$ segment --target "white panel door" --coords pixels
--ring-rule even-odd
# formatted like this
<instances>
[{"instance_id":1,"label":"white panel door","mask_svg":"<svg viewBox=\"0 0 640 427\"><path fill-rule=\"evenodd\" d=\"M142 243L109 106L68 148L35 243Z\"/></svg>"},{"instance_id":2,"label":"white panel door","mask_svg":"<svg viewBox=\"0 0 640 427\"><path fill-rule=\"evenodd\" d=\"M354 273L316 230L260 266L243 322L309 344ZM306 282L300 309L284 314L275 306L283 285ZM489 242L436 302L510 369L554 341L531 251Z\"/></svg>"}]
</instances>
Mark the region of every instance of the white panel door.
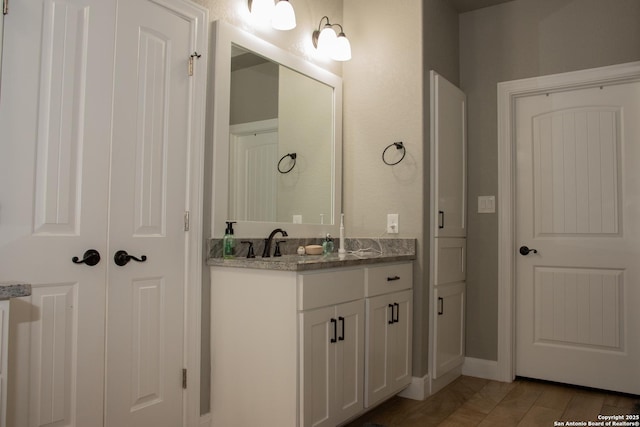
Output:
<instances>
[{"instance_id":1,"label":"white panel door","mask_svg":"<svg viewBox=\"0 0 640 427\"><path fill-rule=\"evenodd\" d=\"M115 69L113 155L112 159L109 272L109 283L107 307L107 370L106 425L112 427L174 427L182 424L183 408L182 372L183 368L186 239L184 215L188 205L188 166L191 84L187 66L192 47L193 23L176 10L174 4L147 0L127 0L119 3ZM114 254L120 249L137 258L122 266L114 265Z\"/></svg>"},{"instance_id":2,"label":"white panel door","mask_svg":"<svg viewBox=\"0 0 640 427\"><path fill-rule=\"evenodd\" d=\"M517 276L516 297L517 325L516 374L520 375L636 394L640 393L640 262L640 211L637 206L640 195L640 82L636 82L518 98L516 106L517 170L517 244L538 251L517 257Z\"/></svg>"},{"instance_id":3,"label":"white panel door","mask_svg":"<svg viewBox=\"0 0 640 427\"><path fill-rule=\"evenodd\" d=\"M24 281L33 284L33 295L12 302L11 344L12 352L8 396L8 426L101 426L103 418L104 331L106 267L109 263L106 244L111 103L115 2L100 0L26 0L11 2L11 13L5 17L4 55L0 101L0 281ZM73 264L72 257L82 257L87 249L97 249L103 258L97 265Z\"/></svg>"},{"instance_id":4,"label":"white panel door","mask_svg":"<svg viewBox=\"0 0 640 427\"><path fill-rule=\"evenodd\" d=\"M230 131L230 156L229 197L230 219L245 221L260 221L275 222L277 218L277 193L278 183L277 179L278 151L278 120L266 120L257 122L231 126Z\"/></svg>"},{"instance_id":5,"label":"white panel door","mask_svg":"<svg viewBox=\"0 0 640 427\"><path fill-rule=\"evenodd\" d=\"M431 76L432 106L432 162L433 174L435 178L433 199L435 206L433 214L437 217L434 226L434 237L466 237L466 96L461 90L438 74L432 71Z\"/></svg>"}]
</instances>

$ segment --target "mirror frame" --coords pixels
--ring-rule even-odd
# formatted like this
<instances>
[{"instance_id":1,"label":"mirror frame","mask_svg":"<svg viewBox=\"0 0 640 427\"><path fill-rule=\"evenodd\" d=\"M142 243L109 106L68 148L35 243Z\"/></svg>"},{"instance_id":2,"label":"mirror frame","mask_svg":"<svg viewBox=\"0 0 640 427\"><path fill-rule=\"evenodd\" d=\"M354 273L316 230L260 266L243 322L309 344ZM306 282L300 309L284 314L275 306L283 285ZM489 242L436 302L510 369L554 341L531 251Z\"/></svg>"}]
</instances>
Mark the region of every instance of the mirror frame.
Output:
<instances>
[{"instance_id":1,"label":"mirror frame","mask_svg":"<svg viewBox=\"0 0 640 427\"><path fill-rule=\"evenodd\" d=\"M234 219L228 218L229 189L229 154L231 55L231 44L237 45L334 88L334 124L333 128L334 142L332 149L333 164L332 169L332 180L333 196L331 214L332 224L298 224L279 222L240 221L234 226L236 237L265 237L275 228L285 229L290 237L323 237L328 233L338 237L342 197L342 78L254 35L220 21L215 21L213 25L213 44L215 48L212 81L213 85L212 96L213 116L209 120L213 120L213 157L211 214L211 231L214 238L223 237L225 229L225 221Z\"/></svg>"}]
</instances>

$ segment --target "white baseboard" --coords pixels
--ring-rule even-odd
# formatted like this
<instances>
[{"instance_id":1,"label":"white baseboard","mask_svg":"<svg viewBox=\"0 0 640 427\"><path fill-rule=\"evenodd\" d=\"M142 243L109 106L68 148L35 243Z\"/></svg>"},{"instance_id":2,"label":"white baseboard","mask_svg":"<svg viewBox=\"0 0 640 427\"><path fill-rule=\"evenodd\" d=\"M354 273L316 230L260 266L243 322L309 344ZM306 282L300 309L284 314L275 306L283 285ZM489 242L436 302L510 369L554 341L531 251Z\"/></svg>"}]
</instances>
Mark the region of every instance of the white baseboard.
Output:
<instances>
[{"instance_id":1,"label":"white baseboard","mask_svg":"<svg viewBox=\"0 0 640 427\"><path fill-rule=\"evenodd\" d=\"M416 400L423 400L427 398L430 394L430 378L428 374L423 377L412 377L410 385L398 394L398 395L402 397L411 399Z\"/></svg>"},{"instance_id":2,"label":"white baseboard","mask_svg":"<svg viewBox=\"0 0 640 427\"><path fill-rule=\"evenodd\" d=\"M487 379L492 380L501 381L498 371L498 365L496 361L466 357L462 369L462 374L464 375Z\"/></svg>"},{"instance_id":3,"label":"white baseboard","mask_svg":"<svg viewBox=\"0 0 640 427\"><path fill-rule=\"evenodd\" d=\"M201 415L199 423L199 427L211 427L212 420L211 413L206 413L208 414Z\"/></svg>"},{"instance_id":4,"label":"white baseboard","mask_svg":"<svg viewBox=\"0 0 640 427\"><path fill-rule=\"evenodd\" d=\"M431 379L430 394L434 394L436 393L455 380L462 375L462 370L461 366L457 366L444 374L440 375L437 379Z\"/></svg>"}]
</instances>

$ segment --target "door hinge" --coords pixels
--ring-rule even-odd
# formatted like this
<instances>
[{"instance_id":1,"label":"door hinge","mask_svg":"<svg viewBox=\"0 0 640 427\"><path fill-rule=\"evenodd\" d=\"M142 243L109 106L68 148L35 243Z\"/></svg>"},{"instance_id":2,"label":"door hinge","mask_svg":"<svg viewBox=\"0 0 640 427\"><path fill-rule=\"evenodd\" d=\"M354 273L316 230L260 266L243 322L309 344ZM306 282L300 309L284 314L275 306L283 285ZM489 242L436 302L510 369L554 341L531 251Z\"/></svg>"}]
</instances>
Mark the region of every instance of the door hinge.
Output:
<instances>
[{"instance_id":1,"label":"door hinge","mask_svg":"<svg viewBox=\"0 0 640 427\"><path fill-rule=\"evenodd\" d=\"M182 371L182 388L185 389L187 388L187 370L185 367Z\"/></svg>"},{"instance_id":2,"label":"door hinge","mask_svg":"<svg viewBox=\"0 0 640 427\"><path fill-rule=\"evenodd\" d=\"M189 211L185 211L184 216L184 231L189 231L190 227L190 218Z\"/></svg>"},{"instance_id":3,"label":"door hinge","mask_svg":"<svg viewBox=\"0 0 640 427\"><path fill-rule=\"evenodd\" d=\"M9 0L2 0L3 5L2 6L3 15L7 15L9 11Z\"/></svg>"},{"instance_id":4,"label":"door hinge","mask_svg":"<svg viewBox=\"0 0 640 427\"><path fill-rule=\"evenodd\" d=\"M193 76L194 70L194 58L197 59L198 59L203 55L196 53L198 52L194 52L194 53L190 55L188 63L188 74L189 76Z\"/></svg>"}]
</instances>

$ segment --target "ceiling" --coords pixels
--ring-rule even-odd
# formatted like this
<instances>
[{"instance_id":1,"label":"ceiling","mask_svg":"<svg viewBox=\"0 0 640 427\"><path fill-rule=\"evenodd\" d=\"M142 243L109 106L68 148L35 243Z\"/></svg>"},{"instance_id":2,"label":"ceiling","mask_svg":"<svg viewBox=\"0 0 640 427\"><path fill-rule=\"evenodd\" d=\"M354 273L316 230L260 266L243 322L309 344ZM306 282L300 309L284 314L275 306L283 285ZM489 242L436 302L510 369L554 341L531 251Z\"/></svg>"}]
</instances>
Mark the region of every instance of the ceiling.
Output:
<instances>
[{"instance_id":1,"label":"ceiling","mask_svg":"<svg viewBox=\"0 0 640 427\"><path fill-rule=\"evenodd\" d=\"M470 11L487 7L507 2L513 0L446 0L460 13L468 12Z\"/></svg>"}]
</instances>

